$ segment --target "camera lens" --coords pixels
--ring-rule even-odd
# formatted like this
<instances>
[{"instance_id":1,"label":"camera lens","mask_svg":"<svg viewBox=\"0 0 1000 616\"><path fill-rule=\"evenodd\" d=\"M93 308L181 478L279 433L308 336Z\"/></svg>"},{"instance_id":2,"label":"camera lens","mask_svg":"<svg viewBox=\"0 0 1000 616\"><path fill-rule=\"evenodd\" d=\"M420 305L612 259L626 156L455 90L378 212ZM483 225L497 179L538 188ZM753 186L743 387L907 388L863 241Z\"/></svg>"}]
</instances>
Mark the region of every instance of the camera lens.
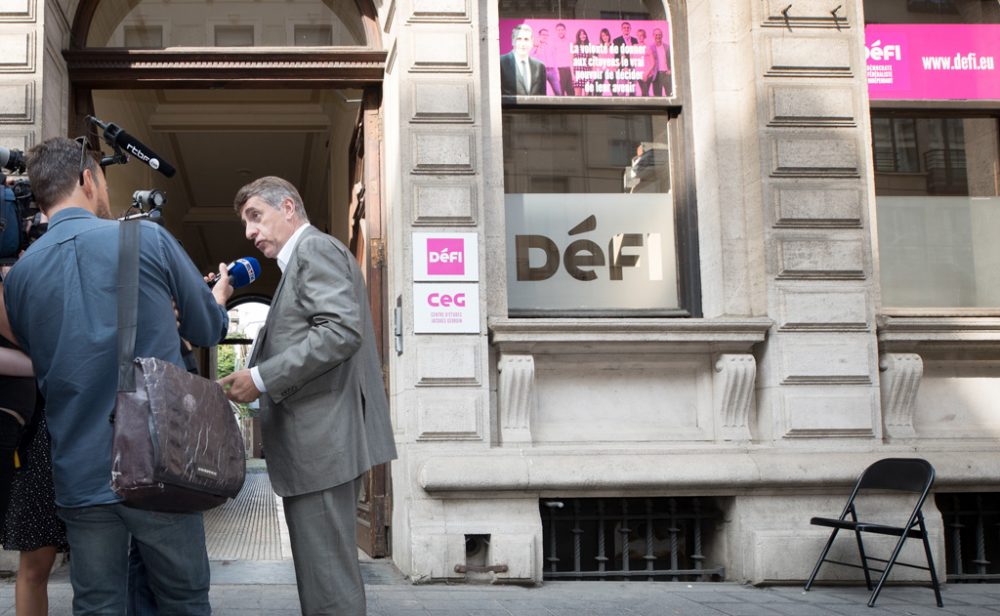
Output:
<instances>
[{"instance_id":1,"label":"camera lens","mask_svg":"<svg viewBox=\"0 0 1000 616\"><path fill-rule=\"evenodd\" d=\"M133 202L143 209L152 209L162 207L166 202L166 197L164 193L156 188L149 190L138 190L133 193Z\"/></svg>"}]
</instances>

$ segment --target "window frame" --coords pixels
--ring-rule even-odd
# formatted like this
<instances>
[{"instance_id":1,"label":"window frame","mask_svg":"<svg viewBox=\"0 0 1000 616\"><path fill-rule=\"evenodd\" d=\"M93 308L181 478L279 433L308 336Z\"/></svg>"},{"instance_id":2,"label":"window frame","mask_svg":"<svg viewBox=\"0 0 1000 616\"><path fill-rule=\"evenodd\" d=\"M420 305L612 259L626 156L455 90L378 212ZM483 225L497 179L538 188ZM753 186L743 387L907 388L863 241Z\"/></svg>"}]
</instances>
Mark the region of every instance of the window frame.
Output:
<instances>
[{"instance_id":1,"label":"window frame","mask_svg":"<svg viewBox=\"0 0 1000 616\"><path fill-rule=\"evenodd\" d=\"M673 203L678 306L638 310L614 309L567 310L563 309L530 309L512 310L507 306L507 318L621 318L638 317L702 318L701 278L699 249L697 199L695 186L693 148L694 137L692 124L682 112L692 108L689 75L689 40L687 32L687 16L684 3L677 0L649 0L662 2L669 22L671 42L671 64L674 69L673 94L668 97L566 97L499 95L500 71L499 62L491 62L488 74L497 94L501 140L504 128L502 118L505 113L559 112L609 114L658 111L666 114L671 164L671 192ZM503 182L503 154L500 158L500 201L502 205L507 192ZM503 257L505 278L509 267L505 252ZM510 239L505 229L504 246ZM509 295L504 281L505 298ZM493 28L498 28L498 22L493 22Z\"/></svg>"},{"instance_id":2,"label":"window frame","mask_svg":"<svg viewBox=\"0 0 1000 616\"><path fill-rule=\"evenodd\" d=\"M993 118L1000 124L1000 100L960 100L938 99L921 100L909 99L868 99L868 110L869 134L871 140L872 212L876 226L873 230L873 241L879 253L878 261L881 262L879 242L877 232L878 207L874 184L876 172L873 125L872 121L873 116L885 117L918 115L930 118ZM888 306L884 304L882 292L882 272L880 267L878 274L879 283L878 290L880 300L879 313L888 318L897 317L991 317L1000 316L1000 305L993 307L954 306L950 307L922 307ZM869 25L883 24L888 22L868 22L862 5L862 30ZM911 23L958 23L956 22L929 22L917 21Z\"/></svg>"}]
</instances>

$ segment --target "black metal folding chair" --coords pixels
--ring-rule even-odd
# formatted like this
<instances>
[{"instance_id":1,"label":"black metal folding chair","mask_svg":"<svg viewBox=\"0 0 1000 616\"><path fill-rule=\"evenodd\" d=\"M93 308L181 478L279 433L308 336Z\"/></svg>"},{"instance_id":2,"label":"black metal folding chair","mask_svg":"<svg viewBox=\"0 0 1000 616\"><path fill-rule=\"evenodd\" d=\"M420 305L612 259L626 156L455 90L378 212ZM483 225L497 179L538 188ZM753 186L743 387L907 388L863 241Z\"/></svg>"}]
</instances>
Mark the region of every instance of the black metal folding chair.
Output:
<instances>
[{"instance_id":1,"label":"black metal folding chair","mask_svg":"<svg viewBox=\"0 0 1000 616\"><path fill-rule=\"evenodd\" d=\"M914 458L887 458L874 463L865 470L859 478L839 518L813 517L810 524L834 528L805 586L806 591L810 590L823 562L863 569L867 588L872 591L868 603L868 607L873 607L893 565L904 566L929 571L932 585L938 607L943 607L939 584L934 565L926 528L921 510L935 478L934 468L926 460ZM855 500L868 491L891 491L913 493L919 496L905 526L895 526L859 520ZM854 531L860 557L861 565L828 559L827 556L840 529ZM900 537L889 559L882 559L867 555L862 538L863 532ZM927 562L927 567L896 561L907 538L922 539ZM873 590L872 571L882 573ZM873 567L869 562L884 563L884 568Z\"/></svg>"}]
</instances>

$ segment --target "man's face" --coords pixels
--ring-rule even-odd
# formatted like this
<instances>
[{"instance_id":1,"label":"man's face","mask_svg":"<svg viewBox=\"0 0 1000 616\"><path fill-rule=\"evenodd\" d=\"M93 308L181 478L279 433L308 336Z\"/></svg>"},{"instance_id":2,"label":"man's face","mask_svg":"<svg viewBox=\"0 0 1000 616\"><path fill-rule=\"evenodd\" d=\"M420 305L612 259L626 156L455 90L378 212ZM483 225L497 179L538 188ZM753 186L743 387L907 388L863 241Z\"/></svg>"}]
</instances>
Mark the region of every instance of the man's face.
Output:
<instances>
[{"instance_id":1,"label":"man's face","mask_svg":"<svg viewBox=\"0 0 1000 616\"><path fill-rule=\"evenodd\" d=\"M560 25L555 28L557 35L559 39L563 39L565 38L566 30L565 26Z\"/></svg>"},{"instance_id":2,"label":"man's face","mask_svg":"<svg viewBox=\"0 0 1000 616\"><path fill-rule=\"evenodd\" d=\"M630 34L631 27L629 23L624 23L621 25L621 29L622 35L627 38Z\"/></svg>"},{"instance_id":3,"label":"man's face","mask_svg":"<svg viewBox=\"0 0 1000 616\"><path fill-rule=\"evenodd\" d=\"M247 200L240 212L240 216L245 228L245 235L265 257L274 259L297 228L294 222L294 205L290 199L285 199L278 210L274 208L261 198L254 196Z\"/></svg>"},{"instance_id":4,"label":"man's face","mask_svg":"<svg viewBox=\"0 0 1000 616\"><path fill-rule=\"evenodd\" d=\"M637 33L637 39L640 44L644 43L646 39L646 35L644 31L640 29Z\"/></svg>"},{"instance_id":5,"label":"man's face","mask_svg":"<svg viewBox=\"0 0 1000 616\"><path fill-rule=\"evenodd\" d=\"M518 30L513 42L514 52L519 59L526 59L528 56L533 46L533 37L531 32L527 30L522 29Z\"/></svg>"},{"instance_id":6,"label":"man's face","mask_svg":"<svg viewBox=\"0 0 1000 616\"><path fill-rule=\"evenodd\" d=\"M661 30L657 29L653 31L654 41L657 46L661 46L663 41L663 35Z\"/></svg>"},{"instance_id":7,"label":"man's face","mask_svg":"<svg viewBox=\"0 0 1000 616\"><path fill-rule=\"evenodd\" d=\"M538 41L541 46L547 43L548 34L548 30L540 30L538 33Z\"/></svg>"}]
</instances>

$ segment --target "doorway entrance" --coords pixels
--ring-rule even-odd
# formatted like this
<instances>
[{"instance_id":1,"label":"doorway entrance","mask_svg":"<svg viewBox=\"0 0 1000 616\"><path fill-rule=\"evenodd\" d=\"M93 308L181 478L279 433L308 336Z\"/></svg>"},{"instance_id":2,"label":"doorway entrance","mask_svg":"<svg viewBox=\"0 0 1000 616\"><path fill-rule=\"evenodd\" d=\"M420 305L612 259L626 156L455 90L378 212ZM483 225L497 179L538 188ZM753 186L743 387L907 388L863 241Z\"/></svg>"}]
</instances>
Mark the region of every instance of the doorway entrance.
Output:
<instances>
[{"instance_id":1,"label":"doorway entrance","mask_svg":"<svg viewBox=\"0 0 1000 616\"><path fill-rule=\"evenodd\" d=\"M231 306L253 299L268 303L281 276L275 262L262 257L244 236L244 230L232 206L233 195L245 184L263 175L276 175L290 180L300 190L311 224L353 248L368 282L371 308L382 348L383 283L382 214L379 198L380 144L371 137L377 134L379 97L376 90L357 88L312 88L213 90L193 88L131 89L90 89L87 113L122 127L178 170L171 179L138 162L109 167L107 173L113 212L120 216L130 207L133 191L156 189L167 195L160 220L179 240L201 272L214 272L218 264L246 256L258 258L262 272L254 283L236 291ZM370 473L358 507L358 546L368 554L377 558L389 555L389 497L387 469L379 468ZM214 378L217 365L215 354L202 353L202 372ZM253 339L246 331L230 332L231 337Z\"/></svg>"}]
</instances>

